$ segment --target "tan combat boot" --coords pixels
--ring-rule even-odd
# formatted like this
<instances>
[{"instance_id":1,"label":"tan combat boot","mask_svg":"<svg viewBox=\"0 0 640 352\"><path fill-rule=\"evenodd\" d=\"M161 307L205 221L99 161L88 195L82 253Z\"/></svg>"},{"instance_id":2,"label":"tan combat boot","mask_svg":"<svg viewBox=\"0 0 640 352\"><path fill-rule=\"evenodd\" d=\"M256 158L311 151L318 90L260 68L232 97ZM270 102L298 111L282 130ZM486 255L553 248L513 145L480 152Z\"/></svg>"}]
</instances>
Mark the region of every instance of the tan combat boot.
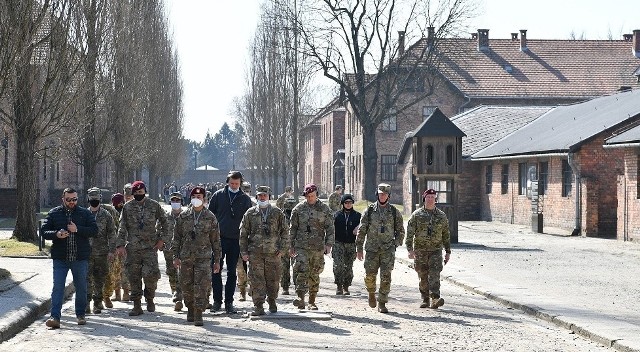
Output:
<instances>
[{"instance_id":1,"label":"tan combat boot","mask_svg":"<svg viewBox=\"0 0 640 352\"><path fill-rule=\"evenodd\" d=\"M350 295L350 293L348 287L349 286L343 286L343 294L346 295Z\"/></svg>"},{"instance_id":2,"label":"tan combat boot","mask_svg":"<svg viewBox=\"0 0 640 352\"><path fill-rule=\"evenodd\" d=\"M109 298L108 296L103 299L104 303L104 306L107 308L113 308L113 304L110 298L110 296Z\"/></svg>"},{"instance_id":3,"label":"tan combat boot","mask_svg":"<svg viewBox=\"0 0 640 352\"><path fill-rule=\"evenodd\" d=\"M155 304L153 298L148 298L146 304L148 313L149 312L154 312L156 307L155 308Z\"/></svg>"},{"instance_id":4,"label":"tan combat boot","mask_svg":"<svg viewBox=\"0 0 640 352\"><path fill-rule=\"evenodd\" d=\"M243 301L242 302L246 301L246 288L240 288L240 296L239 301Z\"/></svg>"},{"instance_id":5,"label":"tan combat boot","mask_svg":"<svg viewBox=\"0 0 640 352\"><path fill-rule=\"evenodd\" d=\"M203 322L202 311L201 309L195 308L194 311L194 325L197 326L203 326Z\"/></svg>"},{"instance_id":6,"label":"tan combat boot","mask_svg":"<svg viewBox=\"0 0 640 352\"><path fill-rule=\"evenodd\" d=\"M94 300L93 307L93 313L96 314L100 314L103 308L101 300Z\"/></svg>"},{"instance_id":7,"label":"tan combat boot","mask_svg":"<svg viewBox=\"0 0 640 352\"><path fill-rule=\"evenodd\" d=\"M382 302L379 302L378 305L378 311L381 313L388 313L388 309L386 307L386 303Z\"/></svg>"},{"instance_id":8,"label":"tan combat boot","mask_svg":"<svg viewBox=\"0 0 640 352\"><path fill-rule=\"evenodd\" d=\"M178 312L182 310L183 306L183 305L182 301L176 301L174 305L174 311Z\"/></svg>"},{"instance_id":9,"label":"tan combat boot","mask_svg":"<svg viewBox=\"0 0 640 352\"><path fill-rule=\"evenodd\" d=\"M277 307L275 299L271 298L268 298L268 306L269 304L268 310L272 313L276 313L277 311Z\"/></svg>"},{"instance_id":10,"label":"tan combat boot","mask_svg":"<svg viewBox=\"0 0 640 352\"><path fill-rule=\"evenodd\" d=\"M265 312L262 303L258 303L257 305L256 303L254 310L250 315L252 316L256 316L265 315Z\"/></svg>"},{"instance_id":11,"label":"tan combat boot","mask_svg":"<svg viewBox=\"0 0 640 352\"><path fill-rule=\"evenodd\" d=\"M305 294L303 293L298 293L298 298L293 300L293 304L299 309L301 310L305 309Z\"/></svg>"},{"instance_id":12,"label":"tan combat boot","mask_svg":"<svg viewBox=\"0 0 640 352\"><path fill-rule=\"evenodd\" d=\"M194 322L194 310L192 306L187 306L187 322Z\"/></svg>"},{"instance_id":13,"label":"tan combat boot","mask_svg":"<svg viewBox=\"0 0 640 352\"><path fill-rule=\"evenodd\" d=\"M134 306L130 311L128 314L130 315L128 316L138 316L144 313L141 307L141 300L139 299L137 299L132 302L134 302Z\"/></svg>"},{"instance_id":14,"label":"tan combat boot","mask_svg":"<svg viewBox=\"0 0 640 352\"><path fill-rule=\"evenodd\" d=\"M431 303L431 304L430 308L435 309L436 309L439 307L444 305L444 299L442 298L432 298Z\"/></svg>"},{"instance_id":15,"label":"tan combat boot","mask_svg":"<svg viewBox=\"0 0 640 352\"><path fill-rule=\"evenodd\" d=\"M125 290L123 289L124 292L123 293L122 300L125 301L130 301L130 294L128 290Z\"/></svg>"},{"instance_id":16,"label":"tan combat boot","mask_svg":"<svg viewBox=\"0 0 640 352\"><path fill-rule=\"evenodd\" d=\"M336 294L337 295L343 295L343 290L342 285L337 285Z\"/></svg>"},{"instance_id":17,"label":"tan combat boot","mask_svg":"<svg viewBox=\"0 0 640 352\"><path fill-rule=\"evenodd\" d=\"M371 308L375 308L377 304L375 293L371 292L369 292L368 297L368 303Z\"/></svg>"},{"instance_id":18,"label":"tan combat boot","mask_svg":"<svg viewBox=\"0 0 640 352\"><path fill-rule=\"evenodd\" d=\"M122 299L121 291L120 289L116 289L115 291L115 295L113 301L121 301Z\"/></svg>"},{"instance_id":19,"label":"tan combat boot","mask_svg":"<svg viewBox=\"0 0 640 352\"><path fill-rule=\"evenodd\" d=\"M430 306L430 302L429 297L425 297L424 299L423 297L423 301L420 305L420 308L426 308Z\"/></svg>"},{"instance_id":20,"label":"tan combat boot","mask_svg":"<svg viewBox=\"0 0 640 352\"><path fill-rule=\"evenodd\" d=\"M309 300L308 309L311 310L318 310L318 308L315 303L316 295L317 294L310 294L309 296Z\"/></svg>"}]
</instances>

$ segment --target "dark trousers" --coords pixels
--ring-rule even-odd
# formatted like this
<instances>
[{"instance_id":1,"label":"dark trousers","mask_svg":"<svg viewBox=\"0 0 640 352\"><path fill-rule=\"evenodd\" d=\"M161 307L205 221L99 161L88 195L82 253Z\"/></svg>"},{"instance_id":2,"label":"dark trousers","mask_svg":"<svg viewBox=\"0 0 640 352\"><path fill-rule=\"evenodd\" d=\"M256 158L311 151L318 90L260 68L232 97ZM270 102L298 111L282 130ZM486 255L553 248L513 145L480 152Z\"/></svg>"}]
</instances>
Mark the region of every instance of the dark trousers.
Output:
<instances>
[{"instance_id":1,"label":"dark trousers","mask_svg":"<svg viewBox=\"0 0 640 352\"><path fill-rule=\"evenodd\" d=\"M220 273L212 273L212 289L214 302L222 303L222 294L223 288L221 271L222 272L223 265L226 261L226 283L224 289L225 296L224 299L225 303L229 304L233 302L233 298L235 291L237 280L236 268L240 253L239 240L237 239L221 238L221 242L222 256L220 260Z\"/></svg>"}]
</instances>

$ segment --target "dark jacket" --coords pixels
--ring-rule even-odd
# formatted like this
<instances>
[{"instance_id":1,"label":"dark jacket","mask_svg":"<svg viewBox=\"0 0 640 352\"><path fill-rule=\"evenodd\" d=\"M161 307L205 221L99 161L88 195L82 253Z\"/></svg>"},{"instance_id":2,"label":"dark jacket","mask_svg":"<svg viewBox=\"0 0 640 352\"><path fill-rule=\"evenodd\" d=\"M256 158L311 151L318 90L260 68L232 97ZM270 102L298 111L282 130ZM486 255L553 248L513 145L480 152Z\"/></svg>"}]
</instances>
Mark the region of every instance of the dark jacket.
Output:
<instances>
[{"instance_id":1,"label":"dark jacket","mask_svg":"<svg viewBox=\"0 0 640 352\"><path fill-rule=\"evenodd\" d=\"M42 237L47 240L52 240L51 255L51 259L59 259L66 260L67 252L67 238L61 239L57 238L56 233L62 229L67 230L67 225L71 220L77 227L77 232L75 235L77 246L77 260L88 260L91 253L91 248L89 238L95 236L99 230L94 215L87 209L77 205L73 210L69 211L64 206L59 206L52 209L48 214L46 220L41 229Z\"/></svg>"},{"instance_id":2,"label":"dark jacket","mask_svg":"<svg viewBox=\"0 0 640 352\"><path fill-rule=\"evenodd\" d=\"M356 236L353 231L360 223L361 218L361 214L354 209L347 213L342 210L335 212L334 216L335 236L335 241L345 243L355 243Z\"/></svg>"},{"instance_id":3,"label":"dark jacket","mask_svg":"<svg viewBox=\"0 0 640 352\"><path fill-rule=\"evenodd\" d=\"M217 218L219 225L221 239L225 238L238 240L240 232L240 224L245 213L252 205L251 198L240 190L235 194L228 191L228 185L213 194L209 205L209 209Z\"/></svg>"}]
</instances>

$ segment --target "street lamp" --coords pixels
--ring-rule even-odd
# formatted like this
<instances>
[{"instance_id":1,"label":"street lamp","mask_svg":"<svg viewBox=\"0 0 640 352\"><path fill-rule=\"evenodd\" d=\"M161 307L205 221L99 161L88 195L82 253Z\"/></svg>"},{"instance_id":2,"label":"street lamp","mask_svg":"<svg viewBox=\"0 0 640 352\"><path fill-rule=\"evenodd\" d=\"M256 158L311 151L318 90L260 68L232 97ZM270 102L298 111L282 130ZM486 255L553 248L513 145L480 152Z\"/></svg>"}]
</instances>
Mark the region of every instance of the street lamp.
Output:
<instances>
[{"instance_id":1,"label":"street lamp","mask_svg":"<svg viewBox=\"0 0 640 352\"><path fill-rule=\"evenodd\" d=\"M230 153L232 157L232 170L235 170L235 153L236 153L235 151L231 151Z\"/></svg>"},{"instance_id":2,"label":"street lamp","mask_svg":"<svg viewBox=\"0 0 640 352\"><path fill-rule=\"evenodd\" d=\"M194 149L193 151L194 165L194 170L198 169L197 168L197 152L198 154L197 150Z\"/></svg>"}]
</instances>

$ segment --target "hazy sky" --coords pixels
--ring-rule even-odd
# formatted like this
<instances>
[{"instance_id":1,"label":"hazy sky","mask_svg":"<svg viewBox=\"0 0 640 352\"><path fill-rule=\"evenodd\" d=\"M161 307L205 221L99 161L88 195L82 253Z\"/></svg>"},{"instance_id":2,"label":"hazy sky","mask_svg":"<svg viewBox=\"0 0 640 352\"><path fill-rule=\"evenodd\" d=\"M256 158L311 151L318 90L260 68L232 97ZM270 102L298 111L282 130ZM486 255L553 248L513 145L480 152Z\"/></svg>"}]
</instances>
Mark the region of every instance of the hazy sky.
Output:
<instances>
[{"instance_id":1,"label":"hazy sky","mask_svg":"<svg viewBox=\"0 0 640 352\"><path fill-rule=\"evenodd\" d=\"M184 137L201 142L208 130L215 134L225 121L233 126L233 99L243 93L249 43L255 29L261 0L165 0L175 45L179 53L184 90ZM578 37L583 35L588 39L607 39L610 33L615 40L621 38L623 33L631 33L633 29L640 29L640 0L527 0L523 1L505 0L479 0L481 15L469 24L469 33L481 27L489 29L490 38L509 38L511 33L525 28L529 39L568 39L572 31Z\"/></svg>"}]
</instances>

